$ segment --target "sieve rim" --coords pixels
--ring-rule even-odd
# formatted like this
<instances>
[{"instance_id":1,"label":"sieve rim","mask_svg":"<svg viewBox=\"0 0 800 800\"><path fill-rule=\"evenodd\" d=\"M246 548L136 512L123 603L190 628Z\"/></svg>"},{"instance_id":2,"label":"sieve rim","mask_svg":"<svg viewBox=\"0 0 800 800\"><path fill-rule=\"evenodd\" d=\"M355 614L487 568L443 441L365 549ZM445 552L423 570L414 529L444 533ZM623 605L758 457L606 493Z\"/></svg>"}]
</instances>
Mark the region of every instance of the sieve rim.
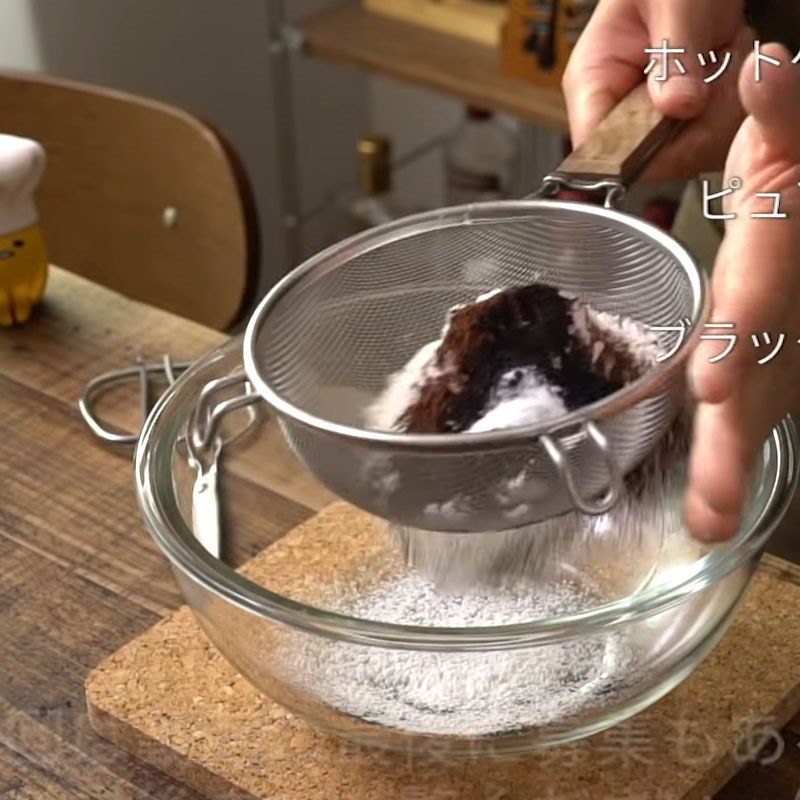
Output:
<instances>
[{"instance_id":1,"label":"sieve rim","mask_svg":"<svg viewBox=\"0 0 800 800\"><path fill-rule=\"evenodd\" d=\"M699 340L710 311L710 293L707 275L680 242L654 225L625 212L575 201L536 199L491 201L449 207L408 216L376 227L336 243L308 259L285 276L261 300L248 321L242 345L245 372L254 389L277 415L324 434L384 449L428 451L443 453L498 449L515 444L522 438L534 439L546 433L552 434L613 416L654 395L675 377ZM681 266L692 288L693 304L689 333L669 359L655 364L640 377L607 396L572 411L535 423L482 432L434 433L410 433L373 430L332 421L303 409L283 396L270 385L256 356L260 333L271 311L298 283L316 270L322 275L339 267L354 257L400 240L426 232L465 225L495 223L506 218L521 218L542 209L557 210L610 220L637 231L671 254Z\"/></svg>"}]
</instances>

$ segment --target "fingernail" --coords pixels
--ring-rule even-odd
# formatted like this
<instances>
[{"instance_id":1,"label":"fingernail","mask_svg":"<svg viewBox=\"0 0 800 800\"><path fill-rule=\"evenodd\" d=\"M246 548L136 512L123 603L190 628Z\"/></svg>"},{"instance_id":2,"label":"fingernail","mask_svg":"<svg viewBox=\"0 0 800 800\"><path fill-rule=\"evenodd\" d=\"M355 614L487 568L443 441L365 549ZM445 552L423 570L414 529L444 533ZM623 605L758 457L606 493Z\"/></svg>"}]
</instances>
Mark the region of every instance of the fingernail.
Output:
<instances>
[{"instance_id":1,"label":"fingernail","mask_svg":"<svg viewBox=\"0 0 800 800\"><path fill-rule=\"evenodd\" d=\"M689 112L701 111L704 106L708 90L708 86L695 76L679 74L671 76L667 81L659 82L661 97L667 97L684 111Z\"/></svg>"},{"instance_id":2,"label":"fingernail","mask_svg":"<svg viewBox=\"0 0 800 800\"><path fill-rule=\"evenodd\" d=\"M724 543L735 536L740 526L740 513L719 512L709 504L703 495L690 487L684 500L684 517L692 537L708 546Z\"/></svg>"}]
</instances>

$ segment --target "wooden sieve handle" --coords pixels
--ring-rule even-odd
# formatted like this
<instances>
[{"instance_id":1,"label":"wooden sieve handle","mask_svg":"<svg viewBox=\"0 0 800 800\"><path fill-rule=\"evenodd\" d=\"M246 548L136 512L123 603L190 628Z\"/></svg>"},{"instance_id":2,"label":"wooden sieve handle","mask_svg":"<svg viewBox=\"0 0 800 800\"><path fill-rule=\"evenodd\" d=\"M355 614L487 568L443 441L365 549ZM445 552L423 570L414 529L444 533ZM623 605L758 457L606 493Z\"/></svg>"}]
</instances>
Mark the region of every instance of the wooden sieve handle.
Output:
<instances>
[{"instance_id":1,"label":"wooden sieve handle","mask_svg":"<svg viewBox=\"0 0 800 800\"><path fill-rule=\"evenodd\" d=\"M646 83L642 83L631 91L609 114L600 124L594 134L567 157L554 175L569 183L573 179L584 181L607 179L616 179L626 186L636 180L662 145L676 134L683 122L665 116L655 109L650 99Z\"/></svg>"}]
</instances>

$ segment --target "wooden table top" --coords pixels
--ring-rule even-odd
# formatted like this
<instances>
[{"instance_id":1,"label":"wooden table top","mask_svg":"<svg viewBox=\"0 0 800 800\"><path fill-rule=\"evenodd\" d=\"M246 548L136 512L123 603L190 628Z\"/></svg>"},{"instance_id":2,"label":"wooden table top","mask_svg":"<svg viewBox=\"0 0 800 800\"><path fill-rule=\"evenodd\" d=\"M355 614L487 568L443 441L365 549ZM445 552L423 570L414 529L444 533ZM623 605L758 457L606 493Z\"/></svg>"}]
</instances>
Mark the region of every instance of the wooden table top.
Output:
<instances>
[{"instance_id":1,"label":"wooden table top","mask_svg":"<svg viewBox=\"0 0 800 800\"><path fill-rule=\"evenodd\" d=\"M166 352L184 360L196 357L226 341L224 335L117 295L55 268L43 307L26 327L0 331L0 642L0 798L109 799L157 797L184 800L199 796L94 735L86 715L82 686L88 672L105 657L182 603L166 562L153 545L139 517L134 496L130 457L104 448L87 432L75 405L86 381L102 371L132 364L138 355L153 361ZM243 490L269 494L272 530L276 535L288 530L326 503L331 496L304 474L272 429L267 436L274 445L271 470L236 476ZM777 763L767 766L749 765L716 796L716 800L796 800L800 795L800 715L783 732L785 753ZM117 423L134 425L136 403L131 399L111 414ZM249 556L253 543L246 543L232 556L237 563Z\"/></svg>"}]
</instances>

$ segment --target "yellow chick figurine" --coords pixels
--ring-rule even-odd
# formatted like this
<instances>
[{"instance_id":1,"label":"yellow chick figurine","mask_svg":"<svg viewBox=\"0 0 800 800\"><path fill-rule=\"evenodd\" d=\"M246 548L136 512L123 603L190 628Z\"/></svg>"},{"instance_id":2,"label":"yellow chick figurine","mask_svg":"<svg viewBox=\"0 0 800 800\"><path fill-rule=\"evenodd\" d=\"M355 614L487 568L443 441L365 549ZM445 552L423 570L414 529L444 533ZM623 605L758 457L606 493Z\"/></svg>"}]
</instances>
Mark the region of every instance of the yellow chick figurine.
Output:
<instances>
[{"instance_id":1,"label":"yellow chick figurine","mask_svg":"<svg viewBox=\"0 0 800 800\"><path fill-rule=\"evenodd\" d=\"M48 272L48 258L33 196L43 174L46 160L44 149L36 141L9 135L0 135L0 325L9 326L27 321L33 309L43 296Z\"/></svg>"}]
</instances>

